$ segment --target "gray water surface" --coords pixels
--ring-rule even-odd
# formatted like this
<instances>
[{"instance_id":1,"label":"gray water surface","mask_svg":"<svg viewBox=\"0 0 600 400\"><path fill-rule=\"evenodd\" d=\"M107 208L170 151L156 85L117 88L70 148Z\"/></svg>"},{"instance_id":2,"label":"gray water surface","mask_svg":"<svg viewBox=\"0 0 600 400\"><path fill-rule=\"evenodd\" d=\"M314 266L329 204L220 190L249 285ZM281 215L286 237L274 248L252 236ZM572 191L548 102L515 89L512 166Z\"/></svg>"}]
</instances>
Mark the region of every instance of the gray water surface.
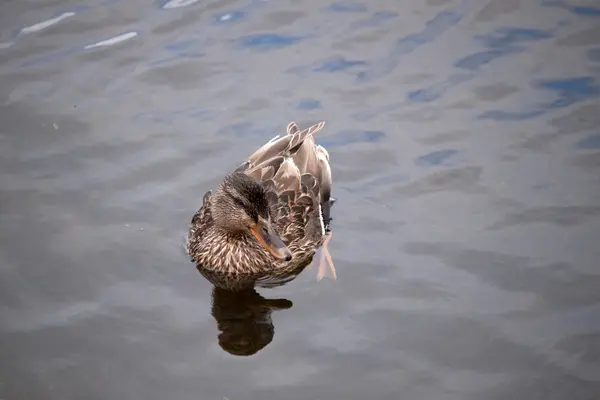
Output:
<instances>
[{"instance_id":1,"label":"gray water surface","mask_svg":"<svg viewBox=\"0 0 600 400\"><path fill-rule=\"evenodd\" d=\"M13 0L0 3L0 399L293 399L594 399L600 392L600 6L595 0L426 0L349 2L250 0L125 1ZM284 287L237 296L214 291L181 250L187 225L205 193L258 146L283 130L291 119L303 127L323 119L328 122L317 138L329 151L334 181L333 236L330 247L339 279L317 281L312 268Z\"/></svg>"}]
</instances>

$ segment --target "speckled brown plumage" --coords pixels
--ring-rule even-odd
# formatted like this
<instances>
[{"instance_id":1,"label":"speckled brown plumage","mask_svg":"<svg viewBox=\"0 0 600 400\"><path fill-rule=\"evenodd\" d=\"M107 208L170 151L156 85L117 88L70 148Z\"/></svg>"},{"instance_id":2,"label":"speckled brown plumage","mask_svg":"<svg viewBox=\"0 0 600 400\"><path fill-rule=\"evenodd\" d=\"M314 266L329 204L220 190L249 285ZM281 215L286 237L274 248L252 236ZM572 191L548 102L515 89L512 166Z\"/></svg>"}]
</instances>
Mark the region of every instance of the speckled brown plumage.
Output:
<instances>
[{"instance_id":1,"label":"speckled brown plumage","mask_svg":"<svg viewBox=\"0 0 600 400\"><path fill-rule=\"evenodd\" d=\"M311 262L316 249L323 245L329 230L331 198L331 173L328 153L324 148L315 144L313 135L323 128L324 121L300 132L293 121L288 126L286 136L274 138L256 151L241 165L224 179L214 195L210 190L204 195L203 203L193 217L189 227L186 250L204 277L217 286L235 290L254 285L269 287L280 285L294 278ZM292 254L291 261L280 260L268 252L248 229L236 228L259 218L268 223Z\"/></svg>"}]
</instances>

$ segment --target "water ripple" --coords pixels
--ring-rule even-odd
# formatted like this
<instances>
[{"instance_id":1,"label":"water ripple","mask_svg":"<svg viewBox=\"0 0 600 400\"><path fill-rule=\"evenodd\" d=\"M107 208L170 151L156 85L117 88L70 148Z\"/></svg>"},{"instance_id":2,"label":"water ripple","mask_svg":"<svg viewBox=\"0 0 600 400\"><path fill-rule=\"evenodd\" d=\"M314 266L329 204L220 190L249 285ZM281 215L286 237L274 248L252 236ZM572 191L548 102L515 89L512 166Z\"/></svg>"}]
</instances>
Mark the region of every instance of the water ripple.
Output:
<instances>
[{"instance_id":1,"label":"water ripple","mask_svg":"<svg viewBox=\"0 0 600 400\"><path fill-rule=\"evenodd\" d=\"M459 153L459 151L455 149L446 149L444 150L440 150L429 153L421 156L415 159L415 164L419 166L439 165L443 165L447 160L451 158L455 155Z\"/></svg>"},{"instance_id":2,"label":"water ripple","mask_svg":"<svg viewBox=\"0 0 600 400\"><path fill-rule=\"evenodd\" d=\"M595 17L600 16L600 7L589 6L581 5L570 5L567 1L563 0L542 0L541 3L544 6L555 7L562 8L574 14L586 16L590 16Z\"/></svg>"},{"instance_id":3,"label":"water ripple","mask_svg":"<svg viewBox=\"0 0 600 400\"><path fill-rule=\"evenodd\" d=\"M354 130L347 130L338 132L323 138L319 141L320 144L328 148L346 145L354 143L365 142L369 143L382 141L381 140L386 136L384 132L371 130L364 131Z\"/></svg>"},{"instance_id":4,"label":"water ripple","mask_svg":"<svg viewBox=\"0 0 600 400\"><path fill-rule=\"evenodd\" d=\"M256 34L239 37L236 41L240 46L251 48L257 48L265 50L275 49L292 45L308 37L305 36L297 36L274 34Z\"/></svg>"},{"instance_id":5,"label":"water ripple","mask_svg":"<svg viewBox=\"0 0 600 400\"><path fill-rule=\"evenodd\" d=\"M597 134L590 136L581 140L577 142L576 146L581 149L600 149L600 134Z\"/></svg>"},{"instance_id":6,"label":"water ripple","mask_svg":"<svg viewBox=\"0 0 600 400\"><path fill-rule=\"evenodd\" d=\"M521 46L516 46L517 43L533 41L552 38L553 34L549 32L535 29L517 28L504 28L487 35L479 35L474 38L482 43L489 49L485 51L472 54L462 58L454 62L455 67L471 70L477 70L482 66L489 63L495 59L507 55L523 52L527 49Z\"/></svg>"},{"instance_id":7,"label":"water ripple","mask_svg":"<svg viewBox=\"0 0 600 400\"><path fill-rule=\"evenodd\" d=\"M366 65L366 62L361 60L348 60L343 57L335 57L321 62L320 65L313 67L313 72L337 72L346 70L353 67L359 66Z\"/></svg>"},{"instance_id":8,"label":"water ripple","mask_svg":"<svg viewBox=\"0 0 600 400\"><path fill-rule=\"evenodd\" d=\"M359 20L354 22L350 25L350 29L352 30L365 27L377 27L388 21L389 21L398 17L399 13L391 11L380 11L375 13L370 17L366 19Z\"/></svg>"},{"instance_id":9,"label":"water ripple","mask_svg":"<svg viewBox=\"0 0 600 400\"><path fill-rule=\"evenodd\" d=\"M409 54L417 48L434 40L439 37L451 27L456 25L461 19L464 13L456 10L447 10L439 13L433 18L425 23L424 29L420 32L411 34L402 38L397 41L391 50L389 55L374 63L372 67L357 74L357 82L363 83L372 81L388 74L392 72L398 64L398 57L404 55Z\"/></svg>"},{"instance_id":10,"label":"water ripple","mask_svg":"<svg viewBox=\"0 0 600 400\"><path fill-rule=\"evenodd\" d=\"M327 7L327 10L334 12L355 13L359 13L366 12L368 9L366 5L359 3L348 1L344 1L342 2L334 3Z\"/></svg>"},{"instance_id":11,"label":"water ripple","mask_svg":"<svg viewBox=\"0 0 600 400\"><path fill-rule=\"evenodd\" d=\"M576 77L571 78L552 80L542 80L534 82L532 86L541 90L554 91L558 97L555 100L541 104L537 107L532 109L519 111L493 110L487 111L479 115L479 119L487 119L501 121L519 121L534 118L547 113L553 110L568 107L579 102L600 96L600 88L593 77Z\"/></svg>"}]
</instances>

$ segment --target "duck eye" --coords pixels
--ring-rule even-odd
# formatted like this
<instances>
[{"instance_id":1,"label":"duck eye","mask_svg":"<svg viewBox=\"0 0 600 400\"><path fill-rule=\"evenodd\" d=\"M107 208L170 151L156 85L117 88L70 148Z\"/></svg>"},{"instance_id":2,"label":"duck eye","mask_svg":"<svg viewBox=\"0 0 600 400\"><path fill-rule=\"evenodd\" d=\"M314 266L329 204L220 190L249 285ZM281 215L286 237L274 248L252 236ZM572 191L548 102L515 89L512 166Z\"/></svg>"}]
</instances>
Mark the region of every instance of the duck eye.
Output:
<instances>
[{"instance_id":1,"label":"duck eye","mask_svg":"<svg viewBox=\"0 0 600 400\"><path fill-rule=\"evenodd\" d=\"M242 207L244 207L244 204L242 200L238 198L235 199L235 200L238 205Z\"/></svg>"}]
</instances>

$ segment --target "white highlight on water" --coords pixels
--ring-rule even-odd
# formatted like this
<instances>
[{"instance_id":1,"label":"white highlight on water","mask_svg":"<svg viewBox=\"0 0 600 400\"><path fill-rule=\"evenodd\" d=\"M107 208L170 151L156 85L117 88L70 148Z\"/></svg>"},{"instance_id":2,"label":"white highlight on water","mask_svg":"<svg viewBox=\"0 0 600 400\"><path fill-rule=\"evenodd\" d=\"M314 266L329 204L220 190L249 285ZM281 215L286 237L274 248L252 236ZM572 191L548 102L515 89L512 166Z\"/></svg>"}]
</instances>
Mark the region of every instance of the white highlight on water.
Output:
<instances>
[{"instance_id":1,"label":"white highlight on water","mask_svg":"<svg viewBox=\"0 0 600 400\"><path fill-rule=\"evenodd\" d=\"M165 9L169 9L183 7L190 5L197 2L199 0L171 0L164 4L162 8Z\"/></svg>"},{"instance_id":2,"label":"white highlight on water","mask_svg":"<svg viewBox=\"0 0 600 400\"><path fill-rule=\"evenodd\" d=\"M26 27L21 30L21 34L27 34L37 32L49 27L67 18L74 16L76 14L73 12L66 12L56 17L36 24Z\"/></svg>"},{"instance_id":3,"label":"white highlight on water","mask_svg":"<svg viewBox=\"0 0 600 400\"><path fill-rule=\"evenodd\" d=\"M88 45L85 46L84 49L89 49L93 48L110 46L119 43L137 36L139 34L136 32L128 32L96 43Z\"/></svg>"}]
</instances>

